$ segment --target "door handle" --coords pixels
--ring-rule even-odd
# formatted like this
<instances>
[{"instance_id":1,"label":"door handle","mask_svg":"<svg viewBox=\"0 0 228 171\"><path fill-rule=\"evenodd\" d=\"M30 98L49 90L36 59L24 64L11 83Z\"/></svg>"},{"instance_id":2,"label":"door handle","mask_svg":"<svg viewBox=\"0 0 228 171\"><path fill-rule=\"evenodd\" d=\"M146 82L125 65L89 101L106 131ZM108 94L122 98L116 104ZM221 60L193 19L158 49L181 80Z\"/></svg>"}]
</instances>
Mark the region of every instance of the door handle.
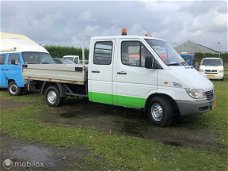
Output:
<instances>
[{"instance_id":1,"label":"door handle","mask_svg":"<svg viewBox=\"0 0 228 171\"><path fill-rule=\"evenodd\" d=\"M117 72L117 74L122 75L126 75L128 74L124 71L120 71L122 72Z\"/></svg>"},{"instance_id":2,"label":"door handle","mask_svg":"<svg viewBox=\"0 0 228 171\"><path fill-rule=\"evenodd\" d=\"M99 73L101 72L97 70L93 70L92 73Z\"/></svg>"}]
</instances>

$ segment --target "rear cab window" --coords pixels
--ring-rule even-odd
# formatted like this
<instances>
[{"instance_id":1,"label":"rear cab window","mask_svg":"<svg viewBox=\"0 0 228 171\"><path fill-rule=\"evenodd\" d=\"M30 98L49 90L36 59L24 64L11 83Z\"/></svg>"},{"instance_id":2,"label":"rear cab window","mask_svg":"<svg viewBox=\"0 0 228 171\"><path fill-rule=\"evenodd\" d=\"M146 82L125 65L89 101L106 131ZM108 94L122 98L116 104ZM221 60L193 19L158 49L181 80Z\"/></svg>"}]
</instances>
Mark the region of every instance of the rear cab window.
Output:
<instances>
[{"instance_id":1,"label":"rear cab window","mask_svg":"<svg viewBox=\"0 0 228 171\"><path fill-rule=\"evenodd\" d=\"M99 41L95 43L93 59L93 63L97 65L110 65L112 61L112 56L113 42L111 41Z\"/></svg>"}]
</instances>

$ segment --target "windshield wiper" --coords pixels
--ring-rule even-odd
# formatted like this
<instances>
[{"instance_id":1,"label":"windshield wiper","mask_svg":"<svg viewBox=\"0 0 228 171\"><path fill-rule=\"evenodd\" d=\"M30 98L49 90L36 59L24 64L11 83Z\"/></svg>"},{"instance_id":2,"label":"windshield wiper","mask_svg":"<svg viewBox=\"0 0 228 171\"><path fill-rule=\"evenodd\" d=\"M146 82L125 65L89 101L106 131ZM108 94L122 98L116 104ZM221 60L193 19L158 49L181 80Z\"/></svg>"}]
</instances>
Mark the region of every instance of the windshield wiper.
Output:
<instances>
[{"instance_id":1,"label":"windshield wiper","mask_svg":"<svg viewBox=\"0 0 228 171\"><path fill-rule=\"evenodd\" d=\"M188 66L190 65L186 62L181 62L180 64L184 66Z\"/></svg>"},{"instance_id":2,"label":"windshield wiper","mask_svg":"<svg viewBox=\"0 0 228 171\"><path fill-rule=\"evenodd\" d=\"M172 63L166 65L170 66L179 66L180 64L176 62Z\"/></svg>"}]
</instances>

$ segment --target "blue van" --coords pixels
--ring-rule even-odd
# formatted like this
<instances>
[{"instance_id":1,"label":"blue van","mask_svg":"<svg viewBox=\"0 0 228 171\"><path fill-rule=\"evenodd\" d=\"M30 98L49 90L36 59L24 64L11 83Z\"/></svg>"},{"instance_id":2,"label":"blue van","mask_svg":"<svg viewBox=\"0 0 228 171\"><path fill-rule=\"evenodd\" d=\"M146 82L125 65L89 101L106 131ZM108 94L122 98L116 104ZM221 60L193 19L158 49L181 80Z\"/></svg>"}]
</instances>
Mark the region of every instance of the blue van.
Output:
<instances>
[{"instance_id":1,"label":"blue van","mask_svg":"<svg viewBox=\"0 0 228 171\"><path fill-rule=\"evenodd\" d=\"M10 95L19 95L26 86L21 72L23 63L24 64L49 64L54 63L51 56L49 54L45 49L37 44L37 45L30 45L26 42L27 43L21 42L18 44L13 44L16 45L12 48L5 49L1 48L0 53L0 88L7 88Z\"/></svg>"}]
</instances>

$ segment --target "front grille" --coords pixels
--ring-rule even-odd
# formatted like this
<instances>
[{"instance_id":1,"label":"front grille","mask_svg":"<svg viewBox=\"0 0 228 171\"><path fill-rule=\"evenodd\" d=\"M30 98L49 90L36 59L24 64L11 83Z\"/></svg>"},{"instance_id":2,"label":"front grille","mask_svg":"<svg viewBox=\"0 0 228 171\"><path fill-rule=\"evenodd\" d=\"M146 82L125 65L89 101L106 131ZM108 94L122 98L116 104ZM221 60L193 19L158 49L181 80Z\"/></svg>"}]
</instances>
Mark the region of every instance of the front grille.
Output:
<instances>
[{"instance_id":1,"label":"front grille","mask_svg":"<svg viewBox=\"0 0 228 171\"><path fill-rule=\"evenodd\" d=\"M209 90L211 91L207 91L205 92L207 99L208 101L209 99L209 101L213 99L215 95L214 92L214 90Z\"/></svg>"},{"instance_id":2,"label":"front grille","mask_svg":"<svg viewBox=\"0 0 228 171\"><path fill-rule=\"evenodd\" d=\"M217 70L205 70L206 73L217 73Z\"/></svg>"},{"instance_id":3,"label":"front grille","mask_svg":"<svg viewBox=\"0 0 228 171\"><path fill-rule=\"evenodd\" d=\"M204 70L207 72L217 72L217 70Z\"/></svg>"}]
</instances>

